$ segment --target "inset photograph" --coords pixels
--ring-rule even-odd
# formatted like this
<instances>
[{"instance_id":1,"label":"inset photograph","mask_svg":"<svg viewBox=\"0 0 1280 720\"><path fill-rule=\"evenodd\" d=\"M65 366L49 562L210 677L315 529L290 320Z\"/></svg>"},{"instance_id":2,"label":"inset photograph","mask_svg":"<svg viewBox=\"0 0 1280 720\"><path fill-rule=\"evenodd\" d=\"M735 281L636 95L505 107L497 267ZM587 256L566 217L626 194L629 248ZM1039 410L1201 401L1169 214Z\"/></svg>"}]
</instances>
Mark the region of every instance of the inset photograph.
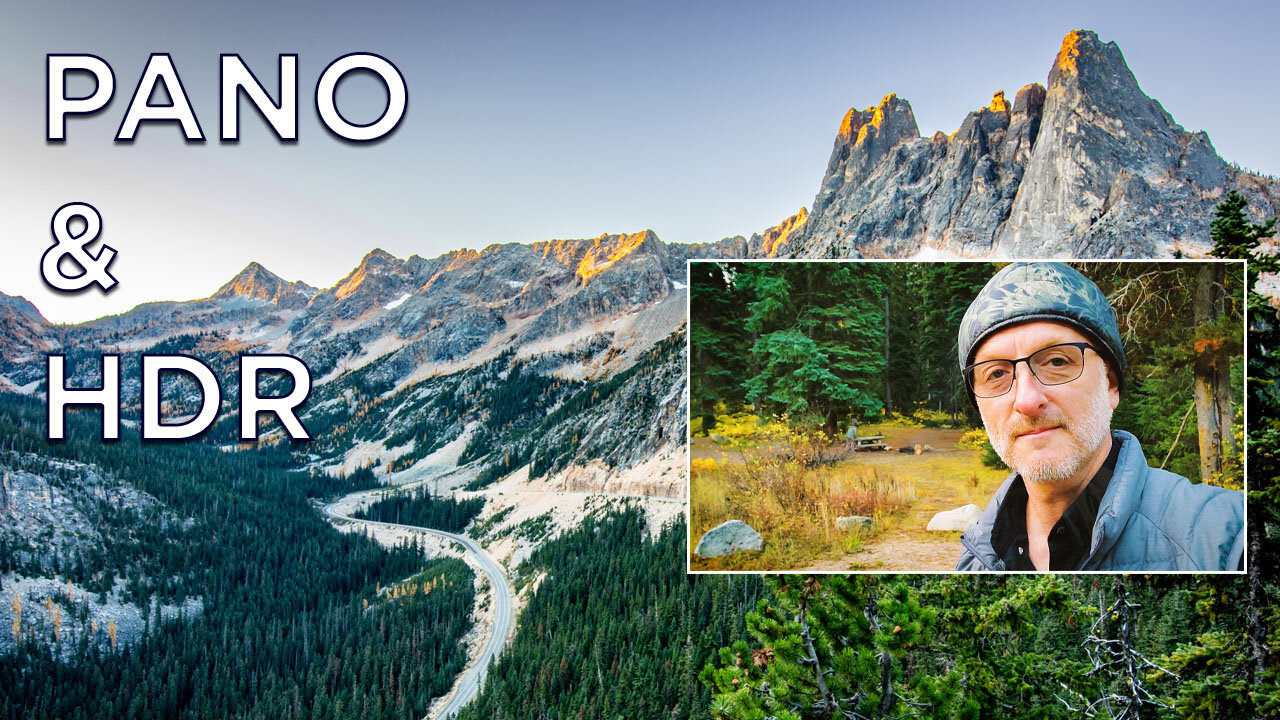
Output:
<instances>
[{"instance_id":1,"label":"inset photograph","mask_svg":"<svg viewBox=\"0 0 1280 720\"><path fill-rule=\"evenodd\" d=\"M1101 262L690 261L689 394L690 405L689 570L790 572L1237 572L1244 569L1244 263L1237 261Z\"/></svg>"}]
</instances>

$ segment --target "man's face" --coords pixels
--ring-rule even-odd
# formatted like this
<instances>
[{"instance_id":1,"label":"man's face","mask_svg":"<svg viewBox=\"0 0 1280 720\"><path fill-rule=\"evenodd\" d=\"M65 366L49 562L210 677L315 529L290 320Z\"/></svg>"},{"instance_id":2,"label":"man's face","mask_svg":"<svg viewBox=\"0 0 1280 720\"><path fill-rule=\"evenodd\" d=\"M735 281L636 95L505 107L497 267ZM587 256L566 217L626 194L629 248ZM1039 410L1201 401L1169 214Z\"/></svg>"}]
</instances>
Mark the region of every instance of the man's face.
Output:
<instances>
[{"instance_id":1,"label":"man's face","mask_svg":"<svg viewBox=\"0 0 1280 720\"><path fill-rule=\"evenodd\" d=\"M1005 394L994 398L978 398L977 403L993 447L1005 463L1029 482L1059 482L1073 477L1093 461L1109 436L1111 414L1119 401L1118 381L1095 351L1085 350L1083 375L1073 381L1057 385L1045 386L1028 371L1027 363L1017 363L1014 386ZM1003 329L985 340L974 355L974 363L995 359L1013 359L1025 357L1053 344L1090 341L1070 326L1052 322L1033 322Z\"/></svg>"}]
</instances>

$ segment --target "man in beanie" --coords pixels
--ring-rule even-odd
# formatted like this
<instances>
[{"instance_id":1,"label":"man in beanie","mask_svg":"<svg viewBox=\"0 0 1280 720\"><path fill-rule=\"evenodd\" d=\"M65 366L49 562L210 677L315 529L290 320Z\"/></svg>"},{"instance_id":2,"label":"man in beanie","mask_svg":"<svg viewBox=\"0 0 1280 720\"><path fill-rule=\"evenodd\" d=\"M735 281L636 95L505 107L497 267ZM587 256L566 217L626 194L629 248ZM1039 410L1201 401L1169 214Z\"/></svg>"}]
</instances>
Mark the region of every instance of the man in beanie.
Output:
<instances>
[{"instance_id":1,"label":"man in beanie","mask_svg":"<svg viewBox=\"0 0 1280 720\"><path fill-rule=\"evenodd\" d=\"M1242 492L1189 482L1186 478L1149 466L1136 437L1109 425L1124 386L1126 361L1114 311L1096 284L1065 264L1040 262L1011 264L993 276L967 310L959 330L959 360L970 392L997 453L1013 471L974 525L961 538L964 549L957 569L980 571L1230 571L1242 568L1244 541L1244 500Z\"/></svg>"}]
</instances>

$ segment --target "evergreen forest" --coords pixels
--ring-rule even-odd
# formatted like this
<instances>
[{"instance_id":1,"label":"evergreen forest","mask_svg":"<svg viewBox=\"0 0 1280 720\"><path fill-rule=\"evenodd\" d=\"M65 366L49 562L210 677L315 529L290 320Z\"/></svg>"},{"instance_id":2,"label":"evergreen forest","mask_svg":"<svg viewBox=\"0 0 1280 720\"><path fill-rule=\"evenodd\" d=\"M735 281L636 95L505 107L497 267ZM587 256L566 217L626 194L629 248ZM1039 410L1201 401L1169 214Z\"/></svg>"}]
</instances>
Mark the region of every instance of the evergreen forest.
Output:
<instances>
[{"instance_id":1,"label":"evergreen forest","mask_svg":"<svg viewBox=\"0 0 1280 720\"><path fill-rule=\"evenodd\" d=\"M699 577L684 574L686 531L684 521L668 526L655 536L647 535L645 514L636 508L599 515L541 547L518 569L519 583L537 582L537 591L522 613L516 636L492 668L483 693L459 715L460 720L542 718L709 718L710 690L698 681L698 674L720 648L745 634L744 614L755 606L765 588L756 576Z\"/></svg>"},{"instance_id":2,"label":"evergreen forest","mask_svg":"<svg viewBox=\"0 0 1280 720\"><path fill-rule=\"evenodd\" d=\"M782 417L793 429L819 429L832 439L852 423L877 423L896 417L958 427L981 427L976 407L969 401L957 356L957 334L965 309L1001 265L975 262L929 263L901 262L691 262L690 397L695 434L710 435L724 415L748 411L764 420ZM1239 486L1241 448L1236 438L1242 432L1244 279L1241 265L1143 262L1109 263L1074 263L1101 288L1115 307L1130 369L1112 426L1134 432L1150 456L1165 459L1165 467L1184 476ZM1203 466L1200 437L1212 442L1216 455ZM1196 397L1203 391L1220 404L1201 408Z\"/></svg>"},{"instance_id":3,"label":"evergreen forest","mask_svg":"<svg viewBox=\"0 0 1280 720\"><path fill-rule=\"evenodd\" d=\"M393 492L373 503L369 507L354 514L353 517L384 522L425 527L456 533L460 532L482 511L484 504L484 498L472 498L460 501L452 497L438 497L428 488L421 488L405 492Z\"/></svg>"},{"instance_id":4,"label":"evergreen forest","mask_svg":"<svg viewBox=\"0 0 1280 720\"><path fill-rule=\"evenodd\" d=\"M43 439L44 405L24 396L0 397L0 453L24 458L33 453L91 463L151 494L182 517L194 519L194 528L177 539L145 531L92 559L92 567L71 568L72 574L151 578L155 586L135 597L139 603L201 595L204 610L192 619L151 625L137 645L82 641L67 661L53 655L48 645L26 635L16 652L0 656L0 717L9 718L421 718L432 698L444 694L466 663L458 641L469 628L473 594L472 570L456 559L423 561L420 549L408 546L389 551L364 536L338 533L323 520L309 498L360 489L358 482L287 471L272 464L270 454L227 453L200 443L141 445L133 438L105 444L95 438L96 413L70 413L68 441L52 445ZM23 571L5 554L6 570Z\"/></svg>"}]
</instances>

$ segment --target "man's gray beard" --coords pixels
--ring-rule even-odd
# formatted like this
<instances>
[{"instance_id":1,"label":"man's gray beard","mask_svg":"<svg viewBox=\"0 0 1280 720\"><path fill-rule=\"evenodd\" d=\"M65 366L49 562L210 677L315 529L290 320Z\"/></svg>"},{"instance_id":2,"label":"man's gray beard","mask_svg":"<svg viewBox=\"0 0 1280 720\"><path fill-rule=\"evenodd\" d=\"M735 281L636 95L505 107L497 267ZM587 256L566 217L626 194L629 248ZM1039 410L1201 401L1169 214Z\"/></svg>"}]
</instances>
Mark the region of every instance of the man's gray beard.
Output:
<instances>
[{"instance_id":1,"label":"man's gray beard","mask_svg":"<svg viewBox=\"0 0 1280 720\"><path fill-rule=\"evenodd\" d=\"M1108 400L1108 382L1104 373L1101 377L1100 383L1081 416L1072 418L1058 411L1052 415L1042 416L1035 422L1024 422L1011 425L1004 434L991 432L991 426L983 416L991 444L1004 463L1020 475L1025 481L1035 483L1054 483L1064 481L1076 475L1090 460L1109 435L1112 409ZM1058 425L1070 434L1079 450L1057 460L1045 460L1018 462L1013 456L1013 447L1018 433L1037 427Z\"/></svg>"}]
</instances>

